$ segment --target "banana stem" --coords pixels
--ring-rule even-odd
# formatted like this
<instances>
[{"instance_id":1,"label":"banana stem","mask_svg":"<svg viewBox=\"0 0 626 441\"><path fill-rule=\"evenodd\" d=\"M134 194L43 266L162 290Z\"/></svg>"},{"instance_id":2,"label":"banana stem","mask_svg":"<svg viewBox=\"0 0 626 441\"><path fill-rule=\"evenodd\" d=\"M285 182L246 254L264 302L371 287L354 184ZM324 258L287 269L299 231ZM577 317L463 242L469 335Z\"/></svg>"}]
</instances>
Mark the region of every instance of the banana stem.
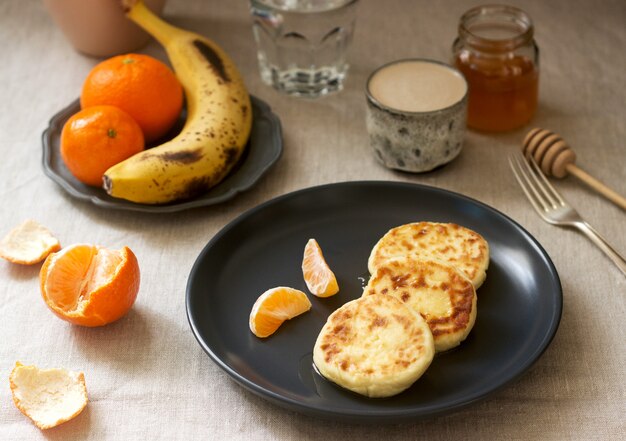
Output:
<instances>
[{"instance_id":1,"label":"banana stem","mask_svg":"<svg viewBox=\"0 0 626 441\"><path fill-rule=\"evenodd\" d=\"M123 0L123 2L127 8L126 12L126 16L141 27L155 38L161 45L165 46L173 39L188 32L172 25L162 20L147 7L143 0L137 0L133 1Z\"/></svg>"}]
</instances>

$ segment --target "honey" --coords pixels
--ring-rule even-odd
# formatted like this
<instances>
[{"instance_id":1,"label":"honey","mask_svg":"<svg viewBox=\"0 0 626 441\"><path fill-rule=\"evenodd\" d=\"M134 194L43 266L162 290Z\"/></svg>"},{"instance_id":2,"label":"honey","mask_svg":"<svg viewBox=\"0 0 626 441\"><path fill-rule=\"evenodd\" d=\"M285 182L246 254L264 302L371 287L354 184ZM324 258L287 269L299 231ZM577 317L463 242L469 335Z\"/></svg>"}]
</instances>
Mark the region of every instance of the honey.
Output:
<instances>
[{"instance_id":1,"label":"honey","mask_svg":"<svg viewBox=\"0 0 626 441\"><path fill-rule=\"evenodd\" d=\"M462 15L459 27L459 36L453 46L454 57L452 62L464 75L469 85L468 108L468 124L470 128L487 131L504 131L518 128L528 123L535 113L538 103L538 86L539 80L538 49L533 39L534 28L530 19L523 11L513 7L492 5L475 7Z\"/></svg>"}]
</instances>

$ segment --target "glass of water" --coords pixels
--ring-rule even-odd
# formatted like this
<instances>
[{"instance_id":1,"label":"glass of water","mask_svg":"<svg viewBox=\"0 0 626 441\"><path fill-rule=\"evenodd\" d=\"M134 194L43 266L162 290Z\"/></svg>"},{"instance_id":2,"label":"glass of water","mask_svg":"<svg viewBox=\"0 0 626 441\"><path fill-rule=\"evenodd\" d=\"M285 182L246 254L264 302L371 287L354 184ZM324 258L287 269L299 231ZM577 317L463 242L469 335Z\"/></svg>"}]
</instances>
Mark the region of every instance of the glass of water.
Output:
<instances>
[{"instance_id":1,"label":"glass of water","mask_svg":"<svg viewBox=\"0 0 626 441\"><path fill-rule=\"evenodd\" d=\"M341 90L348 71L347 53L352 39L355 24L357 0L250 0L250 7L253 20L253 30L258 50L257 52L261 77L264 82L280 91L291 95L309 97L317 97Z\"/></svg>"}]
</instances>

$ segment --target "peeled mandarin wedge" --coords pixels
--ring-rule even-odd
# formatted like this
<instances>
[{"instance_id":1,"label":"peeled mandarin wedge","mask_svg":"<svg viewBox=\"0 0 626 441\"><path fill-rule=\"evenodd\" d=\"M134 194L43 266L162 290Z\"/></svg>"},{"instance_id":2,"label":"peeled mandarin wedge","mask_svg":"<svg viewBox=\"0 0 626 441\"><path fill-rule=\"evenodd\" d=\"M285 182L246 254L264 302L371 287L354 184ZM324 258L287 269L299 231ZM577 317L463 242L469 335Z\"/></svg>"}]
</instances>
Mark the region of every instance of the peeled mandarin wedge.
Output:
<instances>
[{"instance_id":1,"label":"peeled mandarin wedge","mask_svg":"<svg viewBox=\"0 0 626 441\"><path fill-rule=\"evenodd\" d=\"M265 292L258 298L254 304L250 315L249 324L251 332L258 337L263 338L270 336L281 326L284 321L291 319L309 310L312 305L305 293L296 289L285 287L276 287Z\"/></svg>"},{"instance_id":2,"label":"peeled mandarin wedge","mask_svg":"<svg viewBox=\"0 0 626 441\"><path fill-rule=\"evenodd\" d=\"M119 319L127 313L135 302L140 282L140 273L137 260L133 252L127 247L117 250L111 250L91 244L77 244L65 248L58 252L50 255L43 264L40 274L40 286L42 295L48 307L60 318L74 324L91 327L105 325Z\"/></svg>"},{"instance_id":3,"label":"peeled mandarin wedge","mask_svg":"<svg viewBox=\"0 0 626 441\"><path fill-rule=\"evenodd\" d=\"M79 415L86 406L88 401L84 375L82 372L74 372L59 368L51 369L40 369L35 366L25 366L18 361L10 375L10 386L15 405L25 416L29 417L39 429L48 429L68 421Z\"/></svg>"},{"instance_id":4,"label":"peeled mandarin wedge","mask_svg":"<svg viewBox=\"0 0 626 441\"><path fill-rule=\"evenodd\" d=\"M323 256L321 248L315 239L310 239L305 246L302 266L303 276L307 286L311 293L319 297L328 297L334 295L339 291L339 287L335 275L326 262Z\"/></svg>"},{"instance_id":5,"label":"peeled mandarin wedge","mask_svg":"<svg viewBox=\"0 0 626 441\"><path fill-rule=\"evenodd\" d=\"M14 263L26 265L30 265L43 261L51 252L60 250L60 244L57 238L45 227L33 220L26 220L8 233L0 242L0 257Z\"/></svg>"}]
</instances>

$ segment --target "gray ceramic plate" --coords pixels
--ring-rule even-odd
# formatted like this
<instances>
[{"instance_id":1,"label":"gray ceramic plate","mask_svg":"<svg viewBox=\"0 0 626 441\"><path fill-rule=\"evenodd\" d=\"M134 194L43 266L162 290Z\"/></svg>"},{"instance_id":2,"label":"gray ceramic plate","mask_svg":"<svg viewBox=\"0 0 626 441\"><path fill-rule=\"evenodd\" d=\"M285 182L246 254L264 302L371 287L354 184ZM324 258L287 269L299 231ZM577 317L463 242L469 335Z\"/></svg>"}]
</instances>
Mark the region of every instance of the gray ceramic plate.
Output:
<instances>
[{"instance_id":1,"label":"gray ceramic plate","mask_svg":"<svg viewBox=\"0 0 626 441\"><path fill-rule=\"evenodd\" d=\"M91 202L102 207L116 209L156 213L173 212L191 208L212 205L231 199L241 192L249 189L258 181L281 156L283 147L280 121L267 104L258 98L251 96L254 119L249 142L245 152L239 163L223 181L203 195L190 200L161 205L145 205L111 197L103 189L85 185L74 178L64 164L60 155L60 136L63 126L69 117L81 109L78 100L53 116L42 136L43 146L43 167L45 174L58 184L73 197ZM182 114L180 120L171 132L176 133L182 126L186 115Z\"/></svg>"},{"instance_id":2,"label":"gray ceramic plate","mask_svg":"<svg viewBox=\"0 0 626 441\"><path fill-rule=\"evenodd\" d=\"M186 296L188 319L198 342L216 364L247 389L277 404L303 413L347 421L376 422L410 421L451 412L485 398L520 376L540 357L555 335L561 316L562 294L558 275L549 257L537 241L519 225L495 209L456 193L421 185L387 182L348 182L311 188L288 194L263 204L243 214L222 229L206 246L197 259L189 277ZM331 312L346 302L359 296L368 277L367 262L370 251L379 238L392 227L420 220L458 223L482 234L490 245L491 259L486 281L478 290L478 314L475 326L467 339L457 348L437 356L425 374L411 388L396 396L384 399L369 399L335 386L317 373L312 364L312 350L316 337ZM256 338L248 329L249 313L256 298L267 289L284 284L307 292L300 267L304 246L309 238L316 238L339 281L340 292L333 297L322 299L311 296L312 310L282 325L274 335L266 339Z\"/></svg>"}]
</instances>

